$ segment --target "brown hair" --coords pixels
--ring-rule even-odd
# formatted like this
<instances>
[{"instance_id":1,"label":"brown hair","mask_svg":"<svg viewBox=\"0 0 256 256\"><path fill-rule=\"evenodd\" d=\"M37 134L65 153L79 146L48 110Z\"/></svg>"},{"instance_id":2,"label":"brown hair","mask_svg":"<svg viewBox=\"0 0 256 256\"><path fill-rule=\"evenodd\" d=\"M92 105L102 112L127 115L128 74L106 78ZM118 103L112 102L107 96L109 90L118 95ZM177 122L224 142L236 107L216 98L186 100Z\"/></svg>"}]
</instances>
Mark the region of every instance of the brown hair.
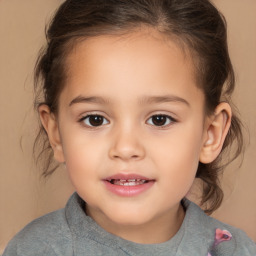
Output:
<instances>
[{"instance_id":1,"label":"brown hair","mask_svg":"<svg viewBox=\"0 0 256 256\"><path fill-rule=\"evenodd\" d=\"M65 75L65 59L75 44L77 40L106 34L118 34L125 33L142 26L148 26L168 36L178 39L179 43L187 48L195 60L194 62L199 85L205 95L206 103L206 113L210 115L221 101L231 102L230 98L235 86L234 73L228 52L227 42L226 23L221 13L207 0L67 0L58 9L50 25L46 35L47 39L47 46L39 56L35 71L35 107L44 104L48 105L53 113L58 114L58 99L64 85ZM219 207L223 198L223 193L219 184L219 173L227 163L232 161L242 152L243 140L241 129L241 123L233 113L231 127L227 136L221 153L215 161L209 164L199 163L196 177L203 181L202 204L207 205L205 212L210 213ZM43 175L48 176L59 166L53 161L53 153L45 131L41 124L34 146L34 152L37 160L44 159ZM228 152L234 141L237 141L234 156L228 156L229 160L225 163L221 161L224 151Z\"/></svg>"}]
</instances>

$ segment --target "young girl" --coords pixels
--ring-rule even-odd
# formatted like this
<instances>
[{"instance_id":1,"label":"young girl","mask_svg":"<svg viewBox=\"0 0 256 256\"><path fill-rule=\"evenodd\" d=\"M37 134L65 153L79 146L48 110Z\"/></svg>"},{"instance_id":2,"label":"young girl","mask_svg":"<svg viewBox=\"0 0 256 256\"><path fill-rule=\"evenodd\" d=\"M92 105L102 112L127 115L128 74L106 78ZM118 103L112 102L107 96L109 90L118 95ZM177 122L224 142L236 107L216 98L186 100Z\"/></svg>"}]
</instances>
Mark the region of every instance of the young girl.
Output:
<instances>
[{"instance_id":1,"label":"young girl","mask_svg":"<svg viewBox=\"0 0 256 256\"><path fill-rule=\"evenodd\" d=\"M203 180L202 203L207 213L212 213L221 203L223 195L218 182L218 173L226 163L220 162L224 150L228 151L234 140L239 141L234 158L241 152L242 138L239 120L235 117L229 104L234 85L234 76L227 49L225 20L208 0L67 0L59 8L49 28L47 35L48 43L46 49L40 56L36 71L36 103L42 124L40 136L48 135L41 153L51 148L55 159L65 165L76 191L69 200L65 208L37 219L24 228L7 246L4 255L46 255L50 256L81 255L224 255L256 255L256 246L243 232L209 217L196 205L185 198L195 178ZM43 174L48 175L56 169L50 157Z\"/></svg>"}]
</instances>

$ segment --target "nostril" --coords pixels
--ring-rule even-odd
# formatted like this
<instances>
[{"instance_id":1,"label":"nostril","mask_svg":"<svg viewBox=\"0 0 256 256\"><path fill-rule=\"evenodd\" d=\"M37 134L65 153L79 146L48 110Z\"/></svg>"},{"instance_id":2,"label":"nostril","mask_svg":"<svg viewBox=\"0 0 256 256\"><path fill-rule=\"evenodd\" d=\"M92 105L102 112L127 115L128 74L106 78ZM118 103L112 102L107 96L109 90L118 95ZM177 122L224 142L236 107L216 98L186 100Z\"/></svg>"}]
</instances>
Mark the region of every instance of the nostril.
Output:
<instances>
[{"instance_id":1,"label":"nostril","mask_svg":"<svg viewBox=\"0 0 256 256\"><path fill-rule=\"evenodd\" d=\"M113 155L113 158L125 158L130 159L131 158L132 159L139 158L139 155L128 155L130 156L125 155L127 156L121 155L115 154L117 155Z\"/></svg>"}]
</instances>

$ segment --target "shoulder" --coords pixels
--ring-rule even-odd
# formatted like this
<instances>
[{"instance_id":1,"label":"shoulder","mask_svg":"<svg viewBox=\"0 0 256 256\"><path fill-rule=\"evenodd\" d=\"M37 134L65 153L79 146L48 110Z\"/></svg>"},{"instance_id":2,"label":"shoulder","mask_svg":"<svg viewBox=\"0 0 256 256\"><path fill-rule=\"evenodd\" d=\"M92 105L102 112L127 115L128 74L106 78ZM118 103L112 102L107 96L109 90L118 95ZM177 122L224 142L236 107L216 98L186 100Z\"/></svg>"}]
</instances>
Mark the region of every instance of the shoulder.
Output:
<instances>
[{"instance_id":1,"label":"shoulder","mask_svg":"<svg viewBox=\"0 0 256 256\"><path fill-rule=\"evenodd\" d=\"M3 256L12 255L25 255L29 256L36 255L48 255L50 256L55 255L62 255L59 250L61 249L65 250L72 239L71 240L71 235L65 216L65 211L66 210L63 209L53 212L36 219L23 228L9 243L3 255Z\"/></svg>"},{"instance_id":2,"label":"shoulder","mask_svg":"<svg viewBox=\"0 0 256 256\"><path fill-rule=\"evenodd\" d=\"M212 252L212 255L219 255L226 256L224 255L242 256L256 256L256 244L249 238L245 232L237 228L222 222L214 218L207 215L195 204L186 200L187 208L190 221L190 229L196 230L199 237L203 238L204 242L207 242L210 252Z\"/></svg>"}]
</instances>

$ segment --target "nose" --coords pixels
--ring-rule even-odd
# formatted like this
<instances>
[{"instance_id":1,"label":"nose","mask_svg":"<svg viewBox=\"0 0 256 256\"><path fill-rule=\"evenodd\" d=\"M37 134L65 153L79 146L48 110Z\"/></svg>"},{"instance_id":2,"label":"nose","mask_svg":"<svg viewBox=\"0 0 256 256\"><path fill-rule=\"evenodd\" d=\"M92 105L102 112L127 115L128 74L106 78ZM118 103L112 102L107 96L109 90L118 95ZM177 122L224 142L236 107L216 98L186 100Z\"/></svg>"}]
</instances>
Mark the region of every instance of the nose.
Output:
<instances>
[{"instance_id":1,"label":"nose","mask_svg":"<svg viewBox=\"0 0 256 256\"><path fill-rule=\"evenodd\" d=\"M145 156L145 150L143 146L143 140L141 134L140 134L134 130L136 129L130 129L126 127L126 128L122 129L118 129L113 136L113 138L111 146L109 150L109 157L112 159L119 159L125 161L136 160L140 160L144 158Z\"/></svg>"}]
</instances>

